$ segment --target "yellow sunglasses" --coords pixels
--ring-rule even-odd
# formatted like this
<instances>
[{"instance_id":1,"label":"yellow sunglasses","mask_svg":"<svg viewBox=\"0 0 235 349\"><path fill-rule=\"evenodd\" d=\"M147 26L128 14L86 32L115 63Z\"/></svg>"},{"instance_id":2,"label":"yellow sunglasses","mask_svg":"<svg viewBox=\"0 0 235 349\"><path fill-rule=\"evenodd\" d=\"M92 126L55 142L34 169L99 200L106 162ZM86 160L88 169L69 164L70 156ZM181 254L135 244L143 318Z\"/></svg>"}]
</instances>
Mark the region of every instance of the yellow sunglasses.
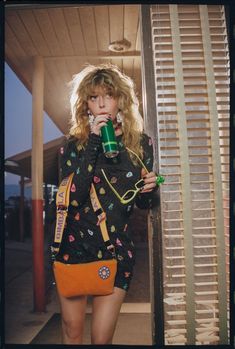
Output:
<instances>
[{"instance_id":1,"label":"yellow sunglasses","mask_svg":"<svg viewBox=\"0 0 235 349\"><path fill-rule=\"evenodd\" d=\"M122 204L126 204L133 200L135 197L143 187L145 183L143 179L141 179L135 183L135 189L131 189L126 192L121 196L118 193L112 185L108 179L103 169L101 169L102 173L103 174L106 181L113 192L115 194ZM146 167L140 158L135 152L130 149L126 147L127 150L135 155L140 162L146 173L149 173L148 169Z\"/></svg>"}]
</instances>

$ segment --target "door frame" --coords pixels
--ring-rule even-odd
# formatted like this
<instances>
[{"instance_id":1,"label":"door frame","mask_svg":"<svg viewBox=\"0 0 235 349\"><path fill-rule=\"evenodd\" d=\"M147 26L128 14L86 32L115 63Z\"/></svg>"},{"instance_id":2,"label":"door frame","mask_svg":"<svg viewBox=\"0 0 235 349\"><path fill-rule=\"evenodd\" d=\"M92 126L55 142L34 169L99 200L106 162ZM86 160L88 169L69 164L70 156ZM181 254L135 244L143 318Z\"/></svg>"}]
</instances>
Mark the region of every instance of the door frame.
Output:
<instances>
[{"instance_id":1,"label":"door frame","mask_svg":"<svg viewBox=\"0 0 235 349\"><path fill-rule=\"evenodd\" d=\"M162 246L162 236L161 213L160 207L161 199L160 188L154 196L152 208L150 210L148 217L148 233L150 264L150 291L151 311L152 333L152 341L154 345L164 345L164 318L163 295L163 269ZM152 43L152 34L150 10L150 5L144 5L140 4L140 23L141 45L141 61L142 83L142 97L143 103L144 125L145 132L152 138L155 158L154 171L158 174L159 164L159 147L157 135L158 133L156 99Z\"/></svg>"}]
</instances>

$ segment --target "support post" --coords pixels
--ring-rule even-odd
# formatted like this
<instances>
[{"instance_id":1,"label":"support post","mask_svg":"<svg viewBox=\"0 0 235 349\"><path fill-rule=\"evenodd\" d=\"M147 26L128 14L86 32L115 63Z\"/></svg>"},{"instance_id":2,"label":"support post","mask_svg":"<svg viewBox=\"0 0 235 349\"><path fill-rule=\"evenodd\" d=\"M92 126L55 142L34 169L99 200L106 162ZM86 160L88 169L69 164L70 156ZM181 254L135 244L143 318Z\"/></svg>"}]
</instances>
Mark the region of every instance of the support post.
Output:
<instances>
[{"instance_id":1,"label":"support post","mask_svg":"<svg viewBox=\"0 0 235 349\"><path fill-rule=\"evenodd\" d=\"M24 176L21 176L20 183L19 181L20 187L20 195L19 212L19 231L20 235L19 238L20 242L23 242L24 240L24 231L25 227L24 220Z\"/></svg>"},{"instance_id":2,"label":"support post","mask_svg":"<svg viewBox=\"0 0 235 349\"><path fill-rule=\"evenodd\" d=\"M32 97L33 101L32 114L32 162L31 166L32 178L32 225L33 247L33 284L34 306L34 312L45 312L45 283L44 260L44 240L43 217L43 103L44 81L44 66L43 58L39 56L34 56L34 69L32 83Z\"/></svg>"},{"instance_id":3,"label":"support post","mask_svg":"<svg viewBox=\"0 0 235 349\"><path fill-rule=\"evenodd\" d=\"M44 235L49 233L48 222L48 218L49 202L49 194L48 185L46 182L44 185L44 209L45 213L44 220Z\"/></svg>"}]
</instances>

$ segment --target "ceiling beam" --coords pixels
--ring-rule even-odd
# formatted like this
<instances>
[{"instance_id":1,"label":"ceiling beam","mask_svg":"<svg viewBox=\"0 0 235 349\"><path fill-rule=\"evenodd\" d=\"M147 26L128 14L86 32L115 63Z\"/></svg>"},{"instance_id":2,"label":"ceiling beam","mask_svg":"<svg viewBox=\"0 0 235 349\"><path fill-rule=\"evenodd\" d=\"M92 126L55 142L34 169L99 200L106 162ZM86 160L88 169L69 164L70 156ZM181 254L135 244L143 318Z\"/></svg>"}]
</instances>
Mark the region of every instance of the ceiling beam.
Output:
<instances>
[{"instance_id":1,"label":"ceiling beam","mask_svg":"<svg viewBox=\"0 0 235 349\"><path fill-rule=\"evenodd\" d=\"M82 1L78 1L81 3L76 2L68 4L63 3L59 4L60 3L54 4L46 4L48 3L42 4L36 4L28 3L30 4L24 3L5 3L5 8L10 10L10 9L14 10L33 9L37 9L56 8L69 7L80 8L90 6L101 6L105 4L103 3L90 3L88 4L86 0L84 3ZM115 5L115 2L112 4L110 5Z\"/></svg>"},{"instance_id":2,"label":"ceiling beam","mask_svg":"<svg viewBox=\"0 0 235 349\"><path fill-rule=\"evenodd\" d=\"M63 59L79 59L83 60L90 59L113 59L117 58L122 59L128 59L132 58L132 59L141 57L141 52L134 52L136 53L125 54L121 54L113 55L115 54L110 55L106 54L88 55L78 55L60 56L46 56L42 57L46 60Z\"/></svg>"}]
</instances>

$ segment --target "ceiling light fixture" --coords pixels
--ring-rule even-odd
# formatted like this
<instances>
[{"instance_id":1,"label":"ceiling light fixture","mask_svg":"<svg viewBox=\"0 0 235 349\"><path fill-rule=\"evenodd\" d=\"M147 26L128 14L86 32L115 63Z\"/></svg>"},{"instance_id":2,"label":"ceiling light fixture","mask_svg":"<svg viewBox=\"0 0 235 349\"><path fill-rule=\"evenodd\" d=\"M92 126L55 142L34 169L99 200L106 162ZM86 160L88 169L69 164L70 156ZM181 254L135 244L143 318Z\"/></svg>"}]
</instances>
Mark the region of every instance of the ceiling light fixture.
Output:
<instances>
[{"instance_id":1,"label":"ceiling light fixture","mask_svg":"<svg viewBox=\"0 0 235 349\"><path fill-rule=\"evenodd\" d=\"M131 47L131 43L125 39L124 39L120 41L115 41L109 44L108 48L110 51L120 53L125 52Z\"/></svg>"}]
</instances>

